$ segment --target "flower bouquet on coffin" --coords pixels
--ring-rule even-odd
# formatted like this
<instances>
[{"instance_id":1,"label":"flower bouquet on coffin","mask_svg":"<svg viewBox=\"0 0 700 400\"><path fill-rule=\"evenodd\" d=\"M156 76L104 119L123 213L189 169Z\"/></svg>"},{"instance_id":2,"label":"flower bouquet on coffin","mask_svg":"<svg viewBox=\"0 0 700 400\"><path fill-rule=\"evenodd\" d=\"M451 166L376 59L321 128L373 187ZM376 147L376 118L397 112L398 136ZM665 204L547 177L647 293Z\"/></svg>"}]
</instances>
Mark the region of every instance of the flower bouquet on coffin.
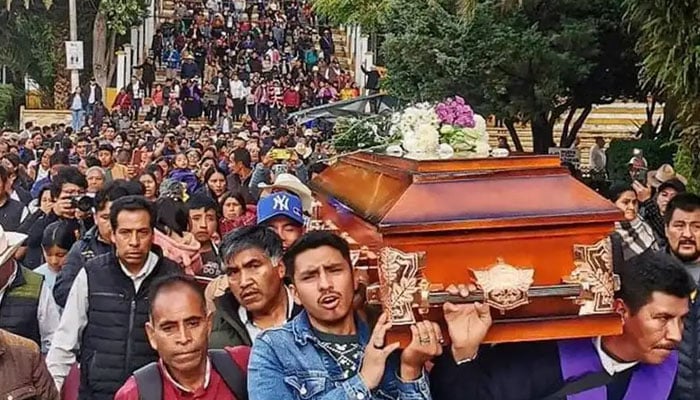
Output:
<instances>
[{"instance_id":1,"label":"flower bouquet on coffin","mask_svg":"<svg viewBox=\"0 0 700 400\"><path fill-rule=\"evenodd\" d=\"M483 117L475 113L462 97L457 96L438 103L435 107L435 112L440 123L440 141L444 144L449 145L455 152L462 153L471 153L478 157L488 157L490 149L486 127L486 122Z\"/></svg>"},{"instance_id":2,"label":"flower bouquet on coffin","mask_svg":"<svg viewBox=\"0 0 700 400\"><path fill-rule=\"evenodd\" d=\"M390 130L391 136L397 136L401 138L401 147L410 155L420 157L438 153L440 143L439 126L439 121L432 105L428 103L418 103L392 115L392 124Z\"/></svg>"}]
</instances>

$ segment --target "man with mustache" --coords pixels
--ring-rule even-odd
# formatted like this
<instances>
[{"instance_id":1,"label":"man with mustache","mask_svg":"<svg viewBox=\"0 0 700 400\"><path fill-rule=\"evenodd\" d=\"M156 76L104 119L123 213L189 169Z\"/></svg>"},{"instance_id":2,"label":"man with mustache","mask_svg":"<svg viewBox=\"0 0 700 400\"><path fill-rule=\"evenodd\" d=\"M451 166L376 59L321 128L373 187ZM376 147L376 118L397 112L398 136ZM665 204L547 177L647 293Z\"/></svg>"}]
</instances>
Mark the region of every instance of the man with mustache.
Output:
<instances>
[{"instance_id":1,"label":"man with mustache","mask_svg":"<svg viewBox=\"0 0 700 400\"><path fill-rule=\"evenodd\" d=\"M210 339L210 348L221 348L228 346L243 345L252 346L258 336L263 330L281 326L300 312L301 307L295 304L290 289L284 285L285 268L282 262L283 249L281 240L275 232L268 228L259 225L239 228L226 236L220 248L224 263L224 268L228 282L228 286L223 295L214 300L216 308L213 320L213 327Z\"/></svg>"},{"instance_id":2,"label":"man with mustache","mask_svg":"<svg viewBox=\"0 0 700 400\"><path fill-rule=\"evenodd\" d=\"M668 204L664 215L666 236L668 241L667 252L681 262L696 284L700 281L700 197L694 194L686 192L677 194ZM697 364L700 360L700 339L697 334L700 330L700 302L694 300L691 305L689 314L685 320L685 326L683 340L679 348L680 361L672 399L696 399L700 397L700 368Z\"/></svg>"},{"instance_id":3,"label":"man with mustache","mask_svg":"<svg viewBox=\"0 0 700 400\"><path fill-rule=\"evenodd\" d=\"M245 372L248 362L249 347L239 347L208 351L208 336L212 326L211 314L207 312L204 298L201 288L193 278L184 276L170 276L154 282L149 294L151 301L148 321L145 326L149 342L152 348L158 352L159 360L136 371L115 395L115 400L161 399L176 400L194 399L205 400L240 400L246 398L246 387Z\"/></svg>"},{"instance_id":4,"label":"man with mustache","mask_svg":"<svg viewBox=\"0 0 700 400\"><path fill-rule=\"evenodd\" d=\"M430 377L433 399L495 400L564 399L589 400L665 400L669 398L678 366L679 354L674 350L681 342L683 330L683 319L687 315L690 296L696 289L690 277L676 260L663 253L650 253L634 258L620 268L621 288L617 293L614 305L623 322L623 333L618 336L524 343L503 344L492 346L480 346L492 323L489 307L483 304L443 305L452 345L436 362ZM458 293L465 296L470 290L459 288ZM457 290L451 286L450 291L456 295Z\"/></svg>"},{"instance_id":5,"label":"man with mustache","mask_svg":"<svg viewBox=\"0 0 700 400\"><path fill-rule=\"evenodd\" d=\"M314 231L304 235L288 249L283 258L284 264L292 278L292 286L295 302L305 308L295 318L281 327L267 330L260 335L253 346L249 368L249 396L251 400L280 400L307 399L326 400L349 399L363 400L372 398L391 399L431 399L424 365L427 361L441 353L442 334L438 325L425 320L411 327L413 338L409 345L399 354L399 343L386 343L385 334L390 325L385 314L380 317L373 332L353 311L352 302L357 285L351 265L348 243L330 232Z\"/></svg>"}]
</instances>

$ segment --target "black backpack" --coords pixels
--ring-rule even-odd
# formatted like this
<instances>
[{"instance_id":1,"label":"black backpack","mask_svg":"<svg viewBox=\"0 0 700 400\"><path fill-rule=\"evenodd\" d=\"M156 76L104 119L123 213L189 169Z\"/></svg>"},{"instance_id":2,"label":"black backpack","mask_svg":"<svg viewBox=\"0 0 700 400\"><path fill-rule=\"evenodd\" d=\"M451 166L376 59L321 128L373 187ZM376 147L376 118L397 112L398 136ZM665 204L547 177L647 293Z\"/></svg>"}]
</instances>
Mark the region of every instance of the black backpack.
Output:
<instances>
[{"instance_id":1,"label":"black backpack","mask_svg":"<svg viewBox=\"0 0 700 400\"><path fill-rule=\"evenodd\" d=\"M247 392L246 377L244 371L236 364L227 351L218 349L208 351L213 368L217 371L224 381L227 386L235 396L237 400L248 400ZM137 370L133 374L135 378L139 392L139 398L142 400L159 400L163 399L163 386L161 373L155 361Z\"/></svg>"}]
</instances>

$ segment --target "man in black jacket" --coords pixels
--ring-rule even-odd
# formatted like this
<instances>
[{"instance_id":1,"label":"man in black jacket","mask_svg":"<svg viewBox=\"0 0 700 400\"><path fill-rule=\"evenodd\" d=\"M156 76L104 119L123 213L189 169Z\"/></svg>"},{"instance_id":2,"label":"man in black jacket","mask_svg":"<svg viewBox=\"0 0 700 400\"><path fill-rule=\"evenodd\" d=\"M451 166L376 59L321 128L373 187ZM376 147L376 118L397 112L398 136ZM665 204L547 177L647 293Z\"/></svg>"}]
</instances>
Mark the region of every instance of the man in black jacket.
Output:
<instances>
[{"instance_id":1,"label":"man in black jacket","mask_svg":"<svg viewBox=\"0 0 700 400\"><path fill-rule=\"evenodd\" d=\"M149 346L144 327L148 319L150 303L148 293L151 284L155 279L182 272L180 267L152 250L155 220L153 207L149 201L142 196L124 196L113 202L110 212L110 220L114 250L93 259L78 273L69 294L64 312L47 358L47 365L58 387L62 388L63 382L76 358L74 351L79 348L80 378L80 399L110 400L133 371L157 359L157 353Z\"/></svg>"},{"instance_id":2,"label":"man in black jacket","mask_svg":"<svg viewBox=\"0 0 700 400\"><path fill-rule=\"evenodd\" d=\"M70 290L77 275L86 263L96 257L108 253L112 250L111 236L110 213L112 202L121 197L131 195L143 195L143 190L140 183L122 180L116 180L107 184L95 197L94 217L95 226L88 230L73 246L68 252L65 264L57 276L53 291L54 298L60 307L65 307Z\"/></svg>"},{"instance_id":3,"label":"man in black jacket","mask_svg":"<svg viewBox=\"0 0 700 400\"><path fill-rule=\"evenodd\" d=\"M665 229L668 245L665 251L681 262L696 284L700 281L700 197L691 193L679 193L667 204L664 216ZM684 334L679 350L679 360L678 371L673 393L672 400L688 400L700 398L700 367L698 363L700 359L700 301L692 301L689 314L685 319Z\"/></svg>"},{"instance_id":4,"label":"man in black jacket","mask_svg":"<svg viewBox=\"0 0 700 400\"><path fill-rule=\"evenodd\" d=\"M678 354L674 349L680 345L683 329L683 320L688 312L688 300L696 288L689 276L675 260L662 253L638 256L620 269L622 286L615 301L616 310L622 315L623 333L619 336L527 343L504 344L479 347L492 323L489 307L483 304L443 305L451 341L451 351L446 351L437 361L431 373L431 389L435 400L480 400L487 399L510 400L561 400L577 393L576 399L595 400L618 400L627 399L664 400L669 398L678 365ZM462 295L469 291L462 287Z\"/></svg>"},{"instance_id":5,"label":"man in black jacket","mask_svg":"<svg viewBox=\"0 0 700 400\"><path fill-rule=\"evenodd\" d=\"M281 326L296 315L302 309L295 304L290 290L284 285L285 268L282 262L283 249L281 239L274 231L262 226L251 226L238 229L226 236L221 246L221 250L229 285L223 295L215 300L216 308L210 340L210 347L215 348L240 345L252 345L259 333L266 329Z\"/></svg>"}]
</instances>

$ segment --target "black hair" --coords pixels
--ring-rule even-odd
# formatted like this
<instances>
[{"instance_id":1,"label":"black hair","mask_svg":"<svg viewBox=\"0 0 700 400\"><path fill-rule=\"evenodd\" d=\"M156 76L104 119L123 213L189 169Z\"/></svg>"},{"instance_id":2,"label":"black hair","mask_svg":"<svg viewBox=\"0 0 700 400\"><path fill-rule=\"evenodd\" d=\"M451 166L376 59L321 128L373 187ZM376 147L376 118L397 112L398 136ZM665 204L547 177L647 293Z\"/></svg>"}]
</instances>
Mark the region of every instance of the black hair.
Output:
<instances>
[{"instance_id":1,"label":"black hair","mask_svg":"<svg viewBox=\"0 0 700 400\"><path fill-rule=\"evenodd\" d=\"M238 202L245 212L245 210L247 206L247 204L245 200L245 196L243 194L240 190L235 190L237 191L228 191L222 195L220 202L220 205L223 210L223 208L224 204L228 198L233 198Z\"/></svg>"},{"instance_id":2,"label":"black hair","mask_svg":"<svg viewBox=\"0 0 700 400\"><path fill-rule=\"evenodd\" d=\"M113 154L114 152L114 148L111 144L107 143L103 143L105 144L101 144L98 148L98 151L107 151L111 153L109 154Z\"/></svg>"},{"instance_id":3,"label":"black hair","mask_svg":"<svg viewBox=\"0 0 700 400\"><path fill-rule=\"evenodd\" d=\"M163 292L171 289L183 287L190 289L195 293L205 314L206 314L206 301L202 287L195 279L186 275L174 274L170 274L157 279L150 285L148 296L149 301L149 315L152 319L154 310L153 308L157 296Z\"/></svg>"},{"instance_id":4,"label":"black hair","mask_svg":"<svg viewBox=\"0 0 700 400\"><path fill-rule=\"evenodd\" d=\"M54 245L65 250L70 250L77 239L69 221L59 220L48 225L43 233L41 244L44 249L48 249Z\"/></svg>"},{"instance_id":5,"label":"black hair","mask_svg":"<svg viewBox=\"0 0 700 400\"><path fill-rule=\"evenodd\" d=\"M633 187L628 183L617 182L612 185L607 191L607 198L614 203L617 201L624 192L630 191L634 192Z\"/></svg>"},{"instance_id":6,"label":"black hair","mask_svg":"<svg viewBox=\"0 0 700 400\"><path fill-rule=\"evenodd\" d=\"M214 210L218 216L219 210L219 205L216 200L215 200L205 192L197 192L190 196L186 204L189 211L193 210L204 209L206 213L206 211L210 210Z\"/></svg>"},{"instance_id":7,"label":"black hair","mask_svg":"<svg viewBox=\"0 0 700 400\"><path fill-rule=\"evenodd\" d=\"M238 148L233 151L233 160L236 162L240 162L244 165L243 166L247 168L251 168L251 157L249 151L246 149Z\"/></svg>"},{"instance_id":8,"label":"black hair","mask_svg":"<svg viewBox=\"0 0 700 400\"><path fill-rule=\"evenodd\" d=\"M103 210L108 202L113 202L121 197L133 195L144 195L143 187L140 183L121 179L117 179L106 184L95 196L95 202L96 210Z\"/></svg>"},{"instance_id":9,"label":"black hair","mask_svg":"<svg viewBox=\"0 0 700 400\"><path fill-rule=\"evenodd\" d=\"M657 194L658 193L668 188L670 188L676 191L676 193L682 193L686 192L686 187L684 183L678 179L674 178L666 181L660 184L657 190Z\"/></svg>"},{"instance_id":10,"label":"black hair","mask_svg":"<svg viewBox=\"0 0 700 400\"><path fill-rule=\"evenodd\" d=\"M67 152L62 151L58 151L51 155L50 160L50 167L52 167L56 165L69 165L69 156Z\"/></svg>"},{"instance_id":11,"label":"black hair","mask_svg":"<svg viewBox=\"0 0 700 400\"><path fill-rule=\"evenodd\" d=\"M324 163L320 162L312 164L311 164L308 169L309 173L310 174L314 173L319 174L326 170L328 167L328 165Z\"/></svg>"},{"instance_id":12,"label":"black hair","mask_svg":"<svg viewBox=\"0 0 700 400\"><path fill-rule=\"evenodd\" d=\"M150 219L149 224L152 228L155 227L155 213L152 204L144 197L140 195L132 195L119 198L113 202L110 211L110 223L113 230L116 230L118 226L118 216L121 211L146 211L149 215Z\"/></svg>"},{"instance_id":13,"label":"black hair","mask_svg":"<svg viewBox=\"0 0 700 400\"><path fill-rule=\"evenodd\" d=\"M664 215L664 221L666 226L670 225L675 210L679 209L686 212L694 212L700 209L700 196L689 192L684 192L676 195L667 205Z\"/></svg>"},{"instance_id":14,"label":"black hair","mask_svg":"<svg viewBox=\"0 0 700 400\"><path fill-rule=\"evenodd\" d=\"M86 166L89 168L96 166L101 167L101 163L97 157L93 156L89 156L85 158Z\"/></svg>"},{"instance_id":15,"label":"black hair","mask_svg":"<svg viewBox=\"0 0 700 400\"><path fill-rule=\"evenodd\" d=\"M216 173L222 174L226 180L227 175L225 171L221 169L217 164L213 168L209 168L205 173L204 178L204 184L208 186L208 182L212 175Z\"/></svg>"},{"instance_id":16,"label":"black hair","mask_svg":"<svg viewBox=\"0 0 700 400\"><path fill-rule=\"evenodd\" d=\"M58 199L63 188L63 185L68 184L73 184L83 189L87 189L87 181L84 175L80 172L78 168L69 166L65 166L60 168L57 174L51 179L51 194L54 199Z\"/></svg>"},{"instance_id":17,"label":"black hair","mask_svg":"<svg viewBox=\"0 0 700 400\"><path fill-rule=\"evenodd\" d=\"M4 155L3 158L7 160L16 168L20 165L20 160L18 155L14 153L8 153Z\"/></svg>"},{"instance_id":18,"label":"black hair","mask_svg":"<svg viewBox=\"0 0 700 400\"><path fill-rule=\"evenodd\" d=\"M189 227L189 214L185 204L181 201L166 197L160 197L155 203L155 209L157 210L155 218L155 227L162 232L167 234L173 231L180 235L187 231Z\"/></svg>"},{"instance_id":19,"label":"black hair","mask_svg":"<svg viewBox=\"0 0 700 400\"><path fill-rule=\"evenodd\" d=\"M5 182L7 182L8 179L10 174L8 170L2 165L0 165L0 181Z\"/></svg>"},{"instance_id":20,"label":"black hair","mask_svg":"<svg viewBox=\"0 0 700 400\"><path fill-rule=\"evenodd\" d=\"M272 260L281 260L284 252L282 240L275 232L268 228L258 225L247 226L236 229L226 235L223 240L220 246L221 256L225 265L229 262L231 258L242 251L253 248L261 250Z\"/></svg>"},{"instance_id":21,"label":"black hair","mask_svg":"<svg viewBox=\"0 0 700 400\"><path fill-rule=\"evenodd\" d=\"M623 264L619 270L621 282L621 289L616 293L616 297L622 299L634 316L645 304L649 303L654 292L659 292L681 298L689 298L696 286L691 277L680 263L669 254L662 252L647 252L628 260Z\"/></svg>"},{"instance_id":22,"label":"black hair","mask_svg":"<svg viewBox=\"0 0 700 400\"><path fill-rule=\"evenodd\" d=\"M306 251L315 249L326 246L330 247L338 251L350 266L352 269L352 262L350 256L350 250L347 241L339 236L327 231L312 231L303 235L293 243L291 247L285 253L283 259L287 275L294 278L295 264L297 256Z\"/></svg>"}]
</instances>

